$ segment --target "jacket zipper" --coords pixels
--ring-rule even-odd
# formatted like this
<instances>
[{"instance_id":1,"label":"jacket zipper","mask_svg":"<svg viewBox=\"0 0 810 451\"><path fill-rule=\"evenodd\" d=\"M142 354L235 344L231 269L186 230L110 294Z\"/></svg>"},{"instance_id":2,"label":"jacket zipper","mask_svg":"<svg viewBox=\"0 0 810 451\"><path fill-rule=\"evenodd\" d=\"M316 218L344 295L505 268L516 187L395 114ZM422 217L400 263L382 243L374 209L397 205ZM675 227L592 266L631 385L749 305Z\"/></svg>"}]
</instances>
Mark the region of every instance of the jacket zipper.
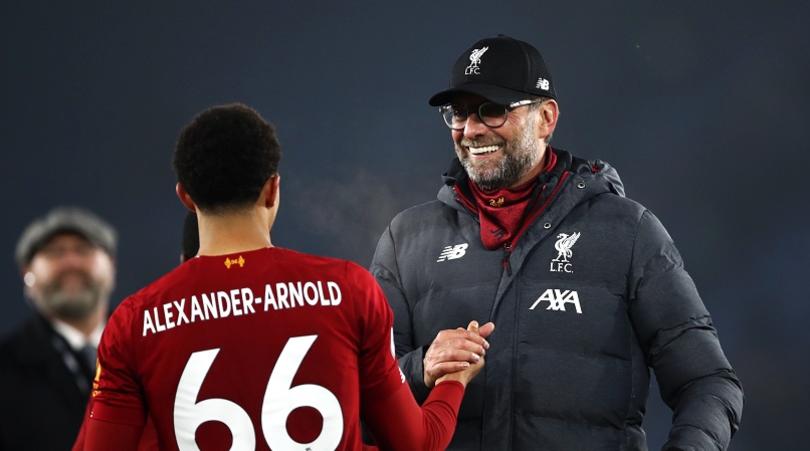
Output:
<instances>
[{"instance_id":1,"label":"jacket zipper","mask_svg":"<svg viewBox=\"0 0 810 451\"><path fill-rule=\"evenodd\" d=\"M502 262L502 266L509 276L512 276L512 269L510 259L512 251L512 247L510 243L503 244L504 254Z\"/></svg>"},{"instance_id":2,"label":"jacket zipper","mask_svg":"<svg viewBox=\"0 0 810 451\"><path fill-rule=\"evenodd\" d=\"M531 224L543 213L562 187L570 174L567 170L562 175L560 180L556 185L549 196L540 206L540 207L526 217L524 223L518 231L518 233L511 242L504 243L503 247L504 251L502 266L509 276L512 276L512 271L510 259L513 247L523 235ZM541 189L541 194L545 187L544 185Z\"/></svg>"}]
</instances>

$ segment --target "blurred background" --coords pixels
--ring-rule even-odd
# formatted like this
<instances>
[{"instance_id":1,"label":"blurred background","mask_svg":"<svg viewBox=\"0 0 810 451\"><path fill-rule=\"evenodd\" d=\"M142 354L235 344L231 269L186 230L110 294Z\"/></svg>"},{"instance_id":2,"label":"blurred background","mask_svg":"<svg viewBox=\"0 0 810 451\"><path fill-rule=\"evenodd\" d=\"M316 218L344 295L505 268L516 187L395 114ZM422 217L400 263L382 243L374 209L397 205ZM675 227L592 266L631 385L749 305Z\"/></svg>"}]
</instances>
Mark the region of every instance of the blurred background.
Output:
<instances>
[{"instance_id":1,"label":"blurred background","mask_svg":"<svg viewBox=\"0 0 810 451\"><path fill-rule=\"evenodd\" d=\"M713 317L726 352L744 384L746 399L742 428L732 443L732 450L800 450L810 390L810 298L806 287L810 274L810 190L804 178L810 164L810 36L810 1L557 2L473 0L464 2L214 2L3 2L0 6L1 65L0 174L4 211L0 225L0 285L4 291L0 317L0 334L11 330L28 312L13 254L22 228L54 206L67 204L88 207L112 223L120 233L116 302L178 264L183 209L175 197L171 155L179 130L199 111L214 104L239 101L253 106L277 126L283 148L282 208L272 236L275 245L350 259L367 267L380 233L398 210L433 199L453 153L448 131L426 98L446 86L451 65L459 53L481 37L504 33L537 45L553 72L562 113L553 144L583 157L606 159L620 171L628 196L651 208L674 237ZM651 450L665 442L671 415L652 391L646 423Z\"/></svg>"}]
</instances>

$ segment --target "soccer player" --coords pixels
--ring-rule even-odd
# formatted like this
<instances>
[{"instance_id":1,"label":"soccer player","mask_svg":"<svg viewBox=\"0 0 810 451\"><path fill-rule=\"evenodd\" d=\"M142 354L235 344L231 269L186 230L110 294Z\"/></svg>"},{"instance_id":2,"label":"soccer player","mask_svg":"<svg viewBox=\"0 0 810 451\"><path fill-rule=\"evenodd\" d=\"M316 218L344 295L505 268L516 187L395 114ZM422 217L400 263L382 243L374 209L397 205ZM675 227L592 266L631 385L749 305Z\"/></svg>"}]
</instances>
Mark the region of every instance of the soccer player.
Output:
<instances>
[{"instance_id":1,"label":"soccer player","mask_svg":"<svg viewBox=\"0 0 810 451\"><path fill-rule=\"evenodd\" d=\"M198 213L200 254L120 303L110 319L101 342L90 410L75 448L128 450L136 448L147 413L153 419L161 449L302 450L361 450L360 411L381 449L445 449L452 436L465 386L481 369L492 324L457 331L467 350L452 363L454 372L440 379L421 409L413 398L393 354L392 313L373 277L356 263L314 256L272 246L269 232L279 209L279 146L273 127L247 106L236 104L211 108L197 116L181 133L174 156L178 196L184 205Z\"/></svg>"}]
</instances>

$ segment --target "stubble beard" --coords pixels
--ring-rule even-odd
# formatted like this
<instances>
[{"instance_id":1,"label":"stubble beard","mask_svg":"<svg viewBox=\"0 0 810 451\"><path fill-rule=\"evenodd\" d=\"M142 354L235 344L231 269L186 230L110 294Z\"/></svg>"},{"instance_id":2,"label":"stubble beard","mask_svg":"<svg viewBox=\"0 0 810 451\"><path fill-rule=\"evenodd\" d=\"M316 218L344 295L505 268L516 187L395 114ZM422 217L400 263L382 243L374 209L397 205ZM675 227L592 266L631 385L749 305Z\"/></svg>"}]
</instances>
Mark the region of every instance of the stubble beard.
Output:
<instances>
[{"instance_id":1,"label":"stubble beard","mask_svg":"<svg viewBox=\"0 0 810 451\"><path fill-rule=\"evenodd\" d=\"M64 290L63 285L64 280L70 273L63 274L42 290L41 302L42 306L50 315L63 320L80 320L88 317L95 312L102 298L108 294L100 282L93 280L89 274L81 271L73 271L72 274L80 276L83 282L84 288L77 290Z\"/></svg>"},{"instance_id":2,"label":"stubble beard","mask_svg":"<svg viewBox=\"0 0 810 451\"><path fill-rule=\"evenodd\" d=\"M538 148L538 143L532 135L536 119L529 115L520 133L515 139L504 144L502 149L503 157L492 165L476 165L468 153L462 150L459 145L455 144L456 153L464 169L472 181L484 191L492 191L509 187L513 185L539 162L541 153ZM477 147L495 144L496 143L462 139L461 145Z\"/></svg>"}]
</instances>

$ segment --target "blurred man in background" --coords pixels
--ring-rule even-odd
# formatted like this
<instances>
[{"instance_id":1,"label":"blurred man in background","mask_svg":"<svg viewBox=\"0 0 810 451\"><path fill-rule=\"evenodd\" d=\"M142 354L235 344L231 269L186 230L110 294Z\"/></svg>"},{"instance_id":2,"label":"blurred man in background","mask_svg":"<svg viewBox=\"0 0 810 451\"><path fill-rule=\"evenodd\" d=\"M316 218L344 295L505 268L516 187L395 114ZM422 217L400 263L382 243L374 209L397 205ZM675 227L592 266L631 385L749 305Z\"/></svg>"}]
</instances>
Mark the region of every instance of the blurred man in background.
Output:
<instances>
[{"instance_id":1,"label":"blurred man in background","mask_svg":"<svg viewBox=\"0 0 810 451\"><path fill-rule=\"evenodd\" d=\"M115 272L116 232L110 225L90 212L75 208L57 208L28 226L19 239L16 250L16 260L21 272L25 294L33 313L20 327L0 341L0 450L28 449L41 451L69 449L78 432L89 395L95 364L96 352L108 310L109 298L114 286Z\"/></svg>"}]
</instances>

